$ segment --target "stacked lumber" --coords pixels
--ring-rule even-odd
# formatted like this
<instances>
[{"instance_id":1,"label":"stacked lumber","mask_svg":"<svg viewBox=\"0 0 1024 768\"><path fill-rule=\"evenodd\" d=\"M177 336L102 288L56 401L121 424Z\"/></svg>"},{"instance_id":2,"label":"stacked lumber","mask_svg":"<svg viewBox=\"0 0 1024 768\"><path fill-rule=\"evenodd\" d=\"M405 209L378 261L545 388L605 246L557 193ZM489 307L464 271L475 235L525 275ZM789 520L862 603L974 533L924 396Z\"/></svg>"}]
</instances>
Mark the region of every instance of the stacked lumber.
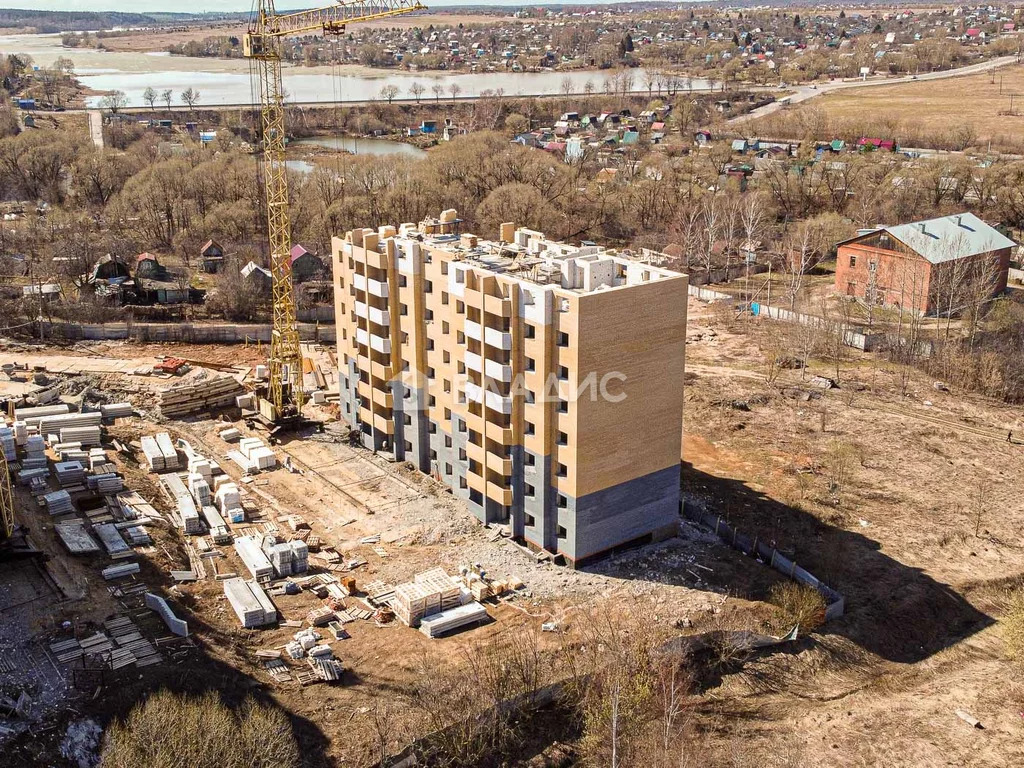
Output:
<instances>
[{"instance_id":1,"label":"stacked lumber","mask_svg":"<svg viewBox=\"0 0 1024 768\"><path fill-rule=\"evenodd\" d=\"M485 620L488 616L487 612L483 605L475 602L460 606L423 618L420 623L420 631L428 637L435 638L459 628Z\"/></svg>"},{"instance_id":2,"label":"stacked lumber","mask_svg":"<svg viewBox=\"0 0 1024 768\"><path fill-rule=\"evenodd\" d=\"M390 602L394 609L397 617L404 623L411 627L416 627L424 617L430 616L460 605L460 584L439 567L416 575L412 582L397 585L394 589L394 597Z\"/></svg>"},{"instance_id":3,"label":"stacked lumber","mask_svg":"<svg viewBox=\"0 0 1024 768\"><path fill-rule=\"evenodd\" d=\"M174 418L233 405L235 397L244 390L242 386L236 379L229 376L212 379L180 384L167 389L160 394L159 405L161 413L166 417Z\"/></svg>"},{"instance_id":4,"label":"stacked lumber","mask_svg":"<svg viewBox=\"0 0 1024 768\"><path fill-rule=\"evenodd\" d=\"M51 516L72 513L75 509L69 493L65 490L61 490L43 495L43 499L48 512Z\"/></svg>"},{"instance_id":5,"label":"stacked lumber","mask_svg":"<svg viewBox=\"0 0 1024 768\"><path fill-rule=\"evenodd\" d=\"M101 405L100 411L103 419L113 419L129 417L133 415L133 409L130 402L121 402Z\"/></svg>"},{"instance_id":6,"label":"stacked lumber","mask_svg":"<svg viewBox=\"0 0 1024 768\"><path fill-rule=\"evenodd\" d=\"M250 628L262 626L277 621L277 612L272 602L260 585L254 581L248 581L238 577L223 580L224 592L231 606L243 627Z\"/></svg>"}]
</instances>

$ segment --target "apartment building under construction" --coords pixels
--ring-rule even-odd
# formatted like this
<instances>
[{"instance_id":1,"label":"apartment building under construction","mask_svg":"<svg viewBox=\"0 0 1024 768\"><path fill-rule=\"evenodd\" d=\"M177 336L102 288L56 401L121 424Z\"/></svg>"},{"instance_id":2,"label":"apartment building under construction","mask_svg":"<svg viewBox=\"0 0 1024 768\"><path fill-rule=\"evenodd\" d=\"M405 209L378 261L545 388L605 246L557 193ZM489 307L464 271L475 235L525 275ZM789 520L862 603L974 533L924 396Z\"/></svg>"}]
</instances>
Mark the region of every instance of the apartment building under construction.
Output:
<instances>
[{"instance_id":1,"label":"apartment building under construction","mask_svg":"<svg viewBox=\"0 0 1024 768\"><path fill-rule=\"evenodd\" d=\"M341 415L372 449L386 451L447 483L481 521L509 523L514 537L576 563L626 543L673 534L678 520L687 276L622 257L595 245L577 246L549 241L540 233L503 224L497 242L462 233L455 211L445 211L440 218L376 230L356 229L333 241Z\"/></svg>"}]
</instances>

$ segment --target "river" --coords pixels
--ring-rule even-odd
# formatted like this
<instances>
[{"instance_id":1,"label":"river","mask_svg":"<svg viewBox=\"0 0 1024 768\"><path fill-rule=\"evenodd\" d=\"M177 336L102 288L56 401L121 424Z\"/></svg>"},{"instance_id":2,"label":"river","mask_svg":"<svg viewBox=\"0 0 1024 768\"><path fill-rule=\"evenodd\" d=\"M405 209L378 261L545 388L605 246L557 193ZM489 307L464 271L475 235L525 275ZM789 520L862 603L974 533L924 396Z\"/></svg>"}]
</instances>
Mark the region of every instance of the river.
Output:
<instances>
[{"instance_id":1,"label":"river","mask_svg":"<svg viewBox=\"0 0 1024 768\"><path fill-rule=\"evenodd\" d=\"M180 105L180 93L190 87L200 92L200 106L243 105L252 103L249 66L246 60L171 56L161 52L124 52L62 47L59 35L0 35L0 54L23 53L31 56L35 65L48 66L61 55L74 61L76 74L84 86L96 91L120 90L126 94L130 106L146 106L141 95L149 86L157 91L172 90L175 104ZM348 101L368 101L378 97L383 86L394 85L399 88L399 98L410 99L409 86L416 81L425 86L424 101L433 98L432 87L439 84L449 97L452 84L458 84L460 97L478 96L484 91L502 89L506 96L553 95L563 91L563 81L568 79L573 92L583 93L589 81L595 92L603 91L608 73L595 71L514 73L510 72L473 73L401 72L390 70L371 70L357 66L341 66L336 77L331 66L301 67L285 65L284 86L290 102L301 103ZM645 88L644 70L635 68L633 86L638 91ZM692 90L709 90L710 81L693 79ZM101 96L87 98L88 106L98 106Z\"/></svg>"}]
</instances>

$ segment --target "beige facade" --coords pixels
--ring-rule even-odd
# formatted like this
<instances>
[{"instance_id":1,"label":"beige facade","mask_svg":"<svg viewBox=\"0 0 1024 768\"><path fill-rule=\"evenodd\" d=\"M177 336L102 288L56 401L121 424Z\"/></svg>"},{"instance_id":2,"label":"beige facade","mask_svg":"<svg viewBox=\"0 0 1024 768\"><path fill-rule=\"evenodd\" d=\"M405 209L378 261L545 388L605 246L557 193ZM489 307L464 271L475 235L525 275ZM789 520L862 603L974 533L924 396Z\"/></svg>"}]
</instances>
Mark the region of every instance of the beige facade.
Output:
<instances>
[{"instance_id":1,"label":"beige facade","mask_svg":"<svg viewBox=\"0 0 1024 768\"><path fill-rule=\"evenodd\" d=\"M332 241L339 354L341 415L372 449L388 451L447 483L481 521L508 523L517 539L577 562L627 543L671 534L677 527L687 288L686 276L621 257L596 246L579 247L549 241L540 233L503 224L498 242L462 233L454 211L446 211L439 219L374 230L358 229Z\"/></svg>"}]
</instances>

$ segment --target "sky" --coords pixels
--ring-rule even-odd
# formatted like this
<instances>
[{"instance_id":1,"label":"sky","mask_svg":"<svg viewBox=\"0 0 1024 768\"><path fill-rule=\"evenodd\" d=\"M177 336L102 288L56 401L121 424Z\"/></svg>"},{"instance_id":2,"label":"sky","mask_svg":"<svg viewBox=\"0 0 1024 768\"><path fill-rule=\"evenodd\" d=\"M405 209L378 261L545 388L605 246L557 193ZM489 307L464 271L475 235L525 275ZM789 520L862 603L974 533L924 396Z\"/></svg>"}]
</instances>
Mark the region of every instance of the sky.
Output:
<instances>
[{"instance_id":1,"label":"sky","mask_svg":"<svg viewBox=\"0 0 1024 768\"><path fill-rule=\"evenodd\" d=\"M0 0L0 7L15 8L30 8L35 10L82 11L118 11L143 13L153 11L198 12L198 11L225 12L249 11L251 7L251 0L6 0ZM435 3L440 6L494 4L524 4L524 0L439 0ZM314 7L318 5L318 0L279 0L275 4L278 10ZM600 4L601 0L589 0L594 4ZM551 2L564 2L567 0L547 0ZM328 5L330 0L323 0L322 5ZM541 0L532 4L545 4Z\"/></svg>"}]
</instances>

